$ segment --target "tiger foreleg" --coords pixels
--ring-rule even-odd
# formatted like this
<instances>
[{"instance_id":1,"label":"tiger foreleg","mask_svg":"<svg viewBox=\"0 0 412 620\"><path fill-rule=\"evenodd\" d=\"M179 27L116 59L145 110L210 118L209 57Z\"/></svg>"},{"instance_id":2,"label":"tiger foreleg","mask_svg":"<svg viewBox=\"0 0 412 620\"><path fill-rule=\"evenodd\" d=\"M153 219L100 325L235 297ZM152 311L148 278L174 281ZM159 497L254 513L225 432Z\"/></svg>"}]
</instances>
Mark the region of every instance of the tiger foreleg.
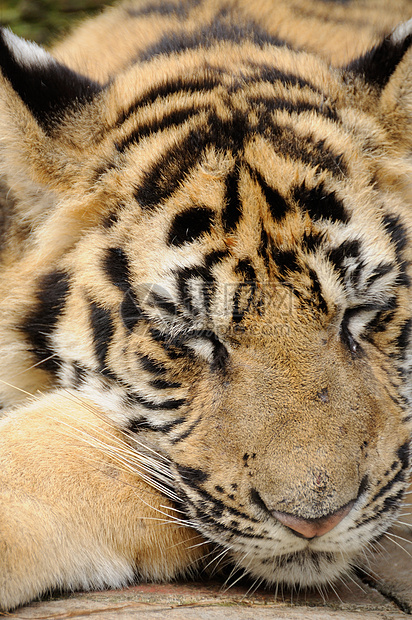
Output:
<instances>
[{"instance_id":1,"label":"tiger foreleg","mask_svg":"<svg viewBox=\"0 0 412 620\"><path fill-rule=\"evenodd\" d=\"M124 436L94 410L93 406L62 392L44 396L21 408L10 413L0 421L0 609L11 609L52 590L93 589L124 586L136 579L167 580L193 567L204 551L195 532L181 524L179 514L166 497L142 479L147 467L147 460L140 466L138 451L129 444Z\"/></svg>"}]
</instances>

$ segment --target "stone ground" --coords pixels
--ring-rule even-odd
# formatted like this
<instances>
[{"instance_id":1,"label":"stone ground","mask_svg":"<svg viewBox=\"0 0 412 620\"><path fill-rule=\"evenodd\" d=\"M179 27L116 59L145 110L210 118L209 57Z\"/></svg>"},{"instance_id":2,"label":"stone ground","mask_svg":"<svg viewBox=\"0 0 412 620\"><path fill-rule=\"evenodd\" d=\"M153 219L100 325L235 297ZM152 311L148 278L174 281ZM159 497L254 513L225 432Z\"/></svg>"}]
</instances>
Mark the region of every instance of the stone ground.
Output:
<instances>
[{"instance_id":1,"label":"stone ground","mask_svg":"<svg viewBox=\"0 0 412 620\"><path fill-rule=\"evenodd\" d=\"M251 594L245 586L236 586L226 591L220 582L159 585L141 585L121 590L98 592L78 593L35 603L3 616L11 620L72 620L88 618L95 620L149 619L172 620L262 620L270 619L291 620L396 620L406 619L412 613L412 516L405 518L411 525L394 528L389 536L380 542L380 553L370 559L364 574L335 587L335 594L331 589L324 598L314 593L283 593L276 596L273 591L261 589Z\"/></svg>"}]
</instances>

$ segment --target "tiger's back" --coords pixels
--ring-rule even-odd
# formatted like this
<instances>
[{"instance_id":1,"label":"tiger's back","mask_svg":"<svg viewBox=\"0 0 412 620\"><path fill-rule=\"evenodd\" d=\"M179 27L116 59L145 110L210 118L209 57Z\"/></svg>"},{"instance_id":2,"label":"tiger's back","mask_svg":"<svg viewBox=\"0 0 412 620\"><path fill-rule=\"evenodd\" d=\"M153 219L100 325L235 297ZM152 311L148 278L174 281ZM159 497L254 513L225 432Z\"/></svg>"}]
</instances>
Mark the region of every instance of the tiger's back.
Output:
<instances>
[{"instance_id":1,"label":"tiger's back","mask_svg":"<svg viewBox=\"0 0 412 620\"><path fill-rule=\"evenodd\" d=\"M63 523L50 522L26 550L38 557L35 582L14 559L13 535L1 533L9 547L0 600L6 609L51 587L118 585L138 576L166 579L188 570L200 557L191 551L189 526L244 571L261 580L306 586L325 583L346 571L395 521L410 478L411 392L411 180L410 23L383 39L378 34L409 15L410 3L397 3L388 17L379 5L322 3L227 3L207 1L158 4L126 3L87 23L54 50L55 58L3 31L0 45L2 170L5 193L0 325L3 359L1 397L5 408L18 408L3 418L0 437L13 456L3 475L7 487L17 471L26 472L29 464L19 455L26 437L36 445L33 473L23 482L27 492L48 504L65 507L64 526L70 533L70 551L60 550L56 538ZM77 440L62 432L54 445L49 418L87 435L87 448L120 478L131 470L140 495L134 510L141 518L148 505L159 511L179 509L178 525L184 524L181 556L170 558L154 525L150 554L139 549L139 534L130 530L132 508L114 513L129 534L105 545L106 577L90 568L99 549L99 528L110 536L114 516L101 502L101 481L83 456L88 488L80 483ZM92 535L83 522L73 539L72 525L93 499L99 493L100 516L92 518ZM55 563L44 567L48 547L54 546ZM41 477L54 479L46 493ZM62 452L69 459L66 471L61 466ZM53 455L45 468L40 458ZM61 568L69 557L71 572ZM352 25L360 32L354 44ZM63 479L69 491L61 496Z\"/></svg>"}]
</instances>

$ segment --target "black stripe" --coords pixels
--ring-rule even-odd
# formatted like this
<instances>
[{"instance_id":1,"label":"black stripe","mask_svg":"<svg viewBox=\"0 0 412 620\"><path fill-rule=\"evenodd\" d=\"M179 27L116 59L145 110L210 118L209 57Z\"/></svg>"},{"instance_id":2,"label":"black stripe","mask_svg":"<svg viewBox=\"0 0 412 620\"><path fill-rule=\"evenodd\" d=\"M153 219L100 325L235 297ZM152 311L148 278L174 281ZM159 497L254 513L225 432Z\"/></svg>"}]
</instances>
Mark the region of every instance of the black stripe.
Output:
<instances>
[{"instance_id":1,"label":"black stripe","mask_svg":"<svg viewBox=\"0 0 412 620\"><path fill-rule=\"evenodd\" d=\"M235 272L240 275L244 278L245 283L252 284L256 284L256 272L249 258L243 259L239 261L235 268Z\"/></svg>"},{"instance_id":2,"label":"black stripe","mask_svg":"<svg viewBox=\"0 0 412 620\"><path fill-rule=\"evenodd\" d=\"M182 341L182 340L176 337L169 334L166 334L155 328L150 328L149 331L152 338L161 345L166 353L170 359L177 359L186 356L193 357L193 351L186 346Z\"/></svg>"},{"instance_id":3,"label":"black stripe","mask_svg":"<svg viewBox=\"0 0 412 620\"><path fill-rule=\"evenodd\" d=\"M405 470L409 468L411 453L411 447L408 441L402 445L398 448L397 453L397 457L398 457L401 464L403 470Z\"/></svg>"},{"instance_id":4,"label":"black stripe","mask_svg":"<svg viewBox=\"0 0 412 620\"><path fill-rule=\"evenodd\" d=\"M296 251L291 250L287 251L281 251L274 247L272 251L272 256L279 270L281 276L285 276L286 274L291 272L300 271L301 269L298 263Z\"/></svg>"},{"instance_id":5,"label":"black stripe","mask_svg":"<svg viewBox=\"0 0 412 620\"><path fill-rule=\"evenodd\" d=\"M223 8L213 21L193 32L189 32L185 30L177 31L175 29L170 32L165 34L161 39L141 53L139 57L140 61L147 61L160 54L165 54L169 55L191 49L208 49L214 46L219 42L224 42L241 43L245 41L251 41L256 45L263 47L268 44L276 46L283 46L287 44L284 41L272 35L265 31L257 24L251 20L243 22L239 24L233 23L233 17L231 21L225 20L227 9Z\"/></svg>"},{"instance_id":6,"label":"black stripe","mask_svg":"<svg viewBox=\"0 0 412 620\"><path fill-rule=\"evenodd\" d=\"M142 179L134 194L136 200L144 209L151 209L161 204L174 193L184 180L190 173L201 157L205 146L204 139L199 130L191 130L188 135L184 138L176 145L164 151L156 163L152 165L151 169L144 174Z\"/></svg>"},{"instance_id":7,"label":"black stripe","mask_svg":"<svg viewBox=\"0 0 412 620\"><path fill-rule=\"evenodd\" d=\"M326 96L325 93L312 83L300 76L283 71L271 65L257 63L251 62L249 66L256 69L256 77L254 76L249 79L264 82L268 82L272 84L279 82L287 86L291 86L303 88L308 88L317 93L323 95L326 100ZM248 81L247 75L244 80Z\"/></svg>"},{"instance_id":8,"label":"black stripe","mask_svg":"<svg viewBox=\"0 0 412 620\"><path fill-rule=\"evenodd\" d=\"M117 169L117 165L112 161L107 160L109 161L106 161L100 165L95 169L94 174L92 178L92 182L95 183L99 182L103 176L111 170L116 169Z\"/></svg>"},{"instance_id":9,"label":"black stripe","mask_svg":"<svg viewBox=\"0 0 412 620\"><path fill-rule=\"evenodd\" d=\"M304 185L295 188L293 194L294 198L302 208L306 210L310 216L315 221L325 219L335 222L347 223L350 218L346 211L342 201L337 198L335 192L326 190L322 182L321 184L313 188L309 189Z\"/></svg>"},{"instance_id":10,"label":"black stripe","mask_svg":"<svg viewBox=\"0 0 412 620\"><path fill-rule=\"evenodd\" d=\"M353 337L351 332L349 328L349 323L353 315L355 315L359 310L356 308L352 309L352 308L345 311L340 327L340 337L342 342L345 346L350 352L353 357L357 357L362 354L362 350L359 344Z\"/></svg>"},{"instance_id":11,"label":"black stripe","mask_svg":"<svg viewBox=\"0 0 412 620\"><path fill-rule=\"evenodd\" d=\"M229 251L227 250L216 250L211 252L204 257L204 264L207 271L209 275L211 275L211 271L213 267L221 261L221 260L229 255Z\"/></svg>"},{"instance_id":12,"label":"black stripe","mask_svg":"<svg viewBox=\"0 0 412 620\"><path fill-rule=\"evenodd\" d=\"M179 474L186 484L198 490L198 485L204 483L210 478L210 474L209 474L203 470L197 469L187 466L177 464L176 467Z\"/></svg>"},{"instance_id":13,"label":"black stripe","mask_svg":"<svg viewBox=\"0 0 412 620\"><path fill-rule=\"evenodd\" d=\"M204 76L191 76L187 78L180 76L175 79L155 86L147 91L138 99L134 101L128 109L122 112L115 125L121 125L131 115L138 110L148 105L161 98L165 98L169 95L183 92L190 93L211 91L220 84L219 78L216 74L210 75ZM271 66L250 63L251 67L256 69L256 74L249 76L245 76L242 81L242 85L248 82L267 82L272 83L279 81L286 85L297 86L302 88L306 87L317 93L324 94L321 90L312 83L298 76L283 72ZM189 107L186 108L187 117L192 116L191 112L195 113L204 108L201 106L197 108ZM178 122L171 120L171 124L178 124ZM167 119L165 125L169 127ZM180 113L176 111L171 115ZM147 135L146 130L143 130L145 135ZM148 125L148 132L151 132ZM126 136L125 141L129 140ZM121 143L119 145L121 151Z\"/></svg>"},{"instance_id":14,"label":"black stripe","mask_svg":"<svg viewBox=\"0 0 412 620\"><path fill-rule=\"evenodd\" d=\"M204 136L205 143L214 145L218 151L226 152L229 150L235 154L242 151L245 139L250 134L250 126L247 114L240 111L235 108L231 110L231 117L223 119L214 112L210 112L207 131Z\"/></svg>"},{"instance_id":15,"label":"black stripe","mask_svg":"<svg viewBox=\"0 0 412 620\"><path fill-rule=\"evenodd\" d=\"M214 145L219 150L237 152L242 148L244 137L247 132L247 119L240 112L234 112L229 120L223 120L211 111L206 126L201 126L191 130L186 137L182 138L179 143L166 150L144 175L134 194L137 201L143 208L150 209L161 204L174 193L190 174L201 158L207 145ZM232 178L229 174L226 192L228 226L233 226L240 215L240 207L238 193L238 171L234 171Z\"/></svg>"},{"instance_id":16,"label":"black stripe","mask_svg":"<svg viewBox=\"0 0 412 620\"><path fill-rule=\"evenodd\" d=\"M116 122L117 127L121 125L134 113L140 109L153 103L158 99L165 98L169 95L180 93L185 93L205 92L213 90L220 83L217 76L211 74L205 77L199 76L191 76L187 78L183 76L179 76L174 80L167 81L157 85L148 90L138 99L131 104L128 109L123 111Z\"/></svg>"},{"instance_id":17,"label":"black stripe","mask_svg":"<svg viewBox=\"0 0 412 620\"><path fill-rule=\"evenodd\" d=\"M383 507L381 509L379 513L381 515L385 513L385 512L397 510L400 506L404 498L404 490L402 489L395 494L391 496L386 497L383 503Z\"/></svg>"},{"instance_id":18,"label":"black stripe","mask_svg":"<svg viewBox=\"0 0 412 620\"><path fill-rule=\"evenodd\" d=\"M176 272L176 279L179 297L179 301L192 315L196 315L196 311L192 302L189 283L191 279L195 278L203 281L203 295L206 311L209 311L211 302L216 286L215 280L212 274L213 267L225 257L229 254L228 250L217 250L210 253L204 257L203 265L181 269Z\"/></svg>"},{"instance_id":19,"label":"black stripe","mask_svg":"<svg viewBox=\"0 0 412 620\"><path fill-rule=\"evenodd\" d=\"M139 361L142 368L146 371L150 373L158 375L162 375L166 373L166 369L164 365L160 362L151 358L147 355L138 356Z\"/></svg>"},{"instance_id":20,"label":"black stripe","mask_svg":"<svg viewBox=\"0 0 412 620\"><path fill-rule=\"evenodd\" d=\"M170 300L163 297L154 291L151 291L149 301L157 308L173 316L178 316L179 312L175 304Z\"/></svg>"},{"instance_id":21,"label":"black stripe","mask_svg":"<svg viewBox=\"0 0 412 620\"><path fill-rule=\"evenodd\" d=\"M103 261L103 268L110 281L117 287L124 292L128 292L131 287L130 282L130 268L128 258L122 248L116 247L107 248Z\"/></svg>"},{"instance_id":22,"label":"black stripe","mask_svg":"<svg viewBox=\"0 0 412 620\"><path fill-rule=\"evenodd\" d=\"M311 231L309 232L305 231L302 237L301 241L301 245L302 249L305 249L311 252L318 250L325 240L324 233L320 232Z\"/></svg>"},{"instance_id":23,"label":"black stripe","mask_svg":"<svg viewBox=\"0 0 412 620\"><path fill-rule=\"evenodd\" d=\"M369 321L365 327L365 337L369 339L372 334L374 334L386 331L389 324L396 316L396 311L399 305L398 301L396 297L390 297L384 307L381 308L377 313L374 318Z\"/></svg>"},{"instance_id":24,"label":"black stripe","mask_svg":"<svg viewBox=\"0 0 412 620\"><path fill-rule=\"evenodd\" d=\"M328 251L327 257L337 271L344 277L346 269L343 266L345 259L351 258L355 258L359 256L361 249L361 244L358 240L354 239L355 240L347 240L341 243L341 245Z\"/></svg>"},{"instance_id":25,"label":"black stripe","mask_svg":"<svg viewBox=\"0 0 412 620\"><path fill-rule=\"evenodd\" d=\"M400 333L396 341L397 346L403 353L405 358L412 341L412 318L407 319L402 325Z\"/></svg>"},{"instance_id":26,"label":"black stripe","mask_svg":"<svg viewBox=\"0 0 412 620\"><path fill-rule=\"evenodd\" d=\"M112 369L107 366L100 368L100 373L106 378L110 380L110 382L115 382L117 383L122 382L121 381L118 376ZM101 385L102 389L110 389L111 386L108 384L104 385Z\"/></svg>"},{"instance_id":27,"label":"black stripe","mask_svg":"<svg viewBox=\"0 0 412 620\"><path fill-rule=\"evenodd\" d=\"M261 222L261 234L260 243L258 249L258 254L263 258L266 268L269 269L269 251L271 243L268 234L263 225L263 222Z\"/></svg>"},{"instance_id":28,"label":"black stripe","mask_svg":"<svg viewBox=\"0 0 412 620\"><path fill-rule=\"evenodd\" d=\"M350 275L350 281L353 286L358 287L360 279L363 274L366 264L364 260L359 258L358 258L356 268L351 270Z\"/></svg>"},{"instance_id":29,"label":"black stripe","mask_svg":"<svg viewBox=\"0 0 412 620\"><path fill-rule=\"evenodd\" d=\"M296 134L293 126L276 126L270 114L266 113L261 115L258 128L261 135L270 137L274 149L278 153L293 160L301 161L306 164L324 170L328 171L340 178L347 172L347 167L344 161L344 154L334 152L331 148L326 146L326 140L317 139L310 135L304 136Z\"/></svg>"},{"instance_id":30,"label":"black stripe","mask_svg":"<svg viewBox=\"0 0 412 620\"><path fill-rule=\"evenodd\" d=\"M149 121L141 125L127 136L120 141L115 143L116 150L122 153L129 147L134 144L136 144L143 138L155 133L165 130L174 126L180 125L189 119L199 114L199 113L206 108L199 106L198 108L193 105L170 112L164 115L161 119L156 118L155 120Z\"/></svg>"},{"instance_id":31,"label":"black stripe","mask_svg":"<svg viewBox=\"0 0 412 620\"><path fill-rule=\"evenodd\" d=\"M130 433L133 433L138 434L139 432L146 431L151 431L155 430L151 424L143 417L141 417L128 422L127 429Z\"/></svg>"},{"instance_id":32,"label":"black stripe","mask_svg":"<svg viewBox=\"0 0 412 620\"><path fill-rule=\"evenodd\" d=\"M199 416L190 426L189 428L180 435L171 439L172 444L176 444L190 436L193 431L198 425L202 419L202 416Z\"/></svg>"},{"instance_id":33,"label":"black stripe","mask_svg":"<svg viewBox=\"0 0 412 620\"><path fill-rule=\"evenodd\" d=\"M33 308L27 315L19 328L26 336L30 344L30 350L42 363L40 367L45 370L54 373L59 369L61 361L52 348L51 336L63 311L69 291L69 277L67 273L60 270L56 270L41 278L38 283L34 301Z\"/></svg>"},{"instance_id":34,"label":"black stripe","mask_svg":"<svg viewBox=\"0 0 412 620\"><path fill-rule=\"evenodd\" d=\"M408 399L404 396L396 392L395 394L390 391L387 386L384 386L384 387L386 393L393 402L404 411L409 411L409 404ZM399 387L391 382L392 387L394 387L396 391L397 389L398 391Z\"/></svg>"},{"instance_id":35,"label":"black stripe","mask_svg":"<svg viewBox=\"0 0 412 620\"><path fill-rule=\"evenodd\" d=\"M377 493L371 498L370 503L372 503L387 493L393 486L399 482L405 482L405 473L404 469L400 469L397 473L391 480L389 480L387 484L381 487Z\"/></svg>"},{"instance_id":36,"label":"black stripe","mask_svg":"<svg viewBox=\"0 0 412 620\"><path fill-rule=\"evenodd\" d=\"M348 322L354 318L355 316L364 312L376 311L376 312L383 308L379 303L369 302L371 303L364 303L364 304L349 308L345 311L343 321ZM386 309L386 303L383 309Z\"/></svg>"},{"instance_id":37,"label":"black stripe","mask_svg":"<svg viewBox=\"0 0 412 620\"><path fill-rule=\"evenodd\" d=\"M176 281L180 304L194 317L197 313L197 312L193 304L192 298L190 294L190 287L189 283L192 278L197 278L204 279L205 270L200 267L195 267L193 268L183 268L176 273ZM201 285L206 288L209 284L205 282Z\"/></svg>"},{"instance_id":38,"label":"black stripe","mask_svg":"<svg viewBox=\"0 0 412 620\"><path fill-rule=\"evenodd\" d=\"M213 351L212 353L213 359L210 365L211 371L219 371L225 368L229 358L229 354L225 346L214 332L210 330L190 330L185 336L186 343L187 342L194 339L203 339L209 341L213 346Z\"/></svg>"},{"instance_id":39,"label":"black stripe","mask_svg":"<svg viewBox=\"0 0 412 620\"><path fill-rule=\"evenodd\" d=\"M259 185L270 210L271 215L275 222L280 221L290 209L290 207L284 198L278 191L268 185L266 181L258 171L254 169L252 172L253 177Z\"/></svg>"},{"instance_id":40,"label":"black stripe","mask_svg":"<svg viewBox=\"0 0 412 620\"><path fill-rule=\"evenodd\" d=\"M182 384L178 382L174 382L161 379L150 380L149 385L157 389L173 389L182 387Z\"/></svg>"},{"instance_id":41,"label":"black stripe","mask_svg":"<svg viewBox=\"0 0 412 620\"><path fill-rule=\"evenodd\" d=\"M163 401L159 403L154 402L138 394L131 392L127 392L126 398L129 403L138 404L149 410L175 410L179 408L183 405L187 403L186 399L170 399Z\"/></svg>"},{"instance_id":42,"label":"black stripe","mask_svg":"<svg viewBox=\"0 0 412 620\"><path fill-rule=\"evenodd\" d=\"M138 433L145 430L153 431L162 433L166 433L185 422L186 418L178 418L170 422L166 423L162 425L156 425L151 423L145 418L140 418L136 420L131 421L128 426L129 432Z\"/></svg>"},{"instance_id":43,"label":"black stripe","mask_svg":"<svg viewBox=\"0 0 412 620\"><path fill-rule=\"evenodd\" d=\"M176 215L174 218L168 233L167 244L179 247L185 243L191 243L210 231L214 218L214 213L210 208L196 206Z\"/></svg>"},{"instance_id":44,"label":"black stripe","mask_svg":"<svg viewBox=\"0 0 412 620\"><path fill-rule=\"evenodd\" d=\"M256 291L256 273L249 259L244 259L239 262L235 268L235 272L243 277L244 281L239 284L235 292L233 299L232 322L239 323L250 309L254 300ZM245 305L241 308L240 303L242 295L242 291L249 291L249 295Z\"/></svg>"},{"instance_id":45,"label":"black stripe","mask_svg":"<svg viewBox=\"0 0 412 620\"><path fill-rule=\"evenodd\" d=\"M233 230L236 226L242 214L242 210L239 192L239 169L237 164L234 168L227 176L225 182L225 189L224 206L222 210L222 221L225 231Z\"/></svg>"},{"instance_id":46,"label":"black stripe","mask_svg":"<svg viewBox=\"0 0 412 620\"><path fill-rule=\"evenodd\" d=\"M119 218L119 214L115 212L112 212L106 217L102 220L102 224L104 228L109 229L117 223Z\"/></svg>"},{"instance_id":47,"label":"black stripe","mask_svg":"<svg viewBox=\"0 0 412 620\"><path fill-rule=\"evenodd\" d=\"M405 248L408 241L408 237L407 230L405 226L401 221L400 217L396 215L392 214L386 214L382 219L385 230L389 235L392 242L395 246L398 259L400 259L402 252Z\"/></svg>"},{"instance_id":48,"label":"black stripe","mask_svg":"<svg viewBox=\"0 0 412 620\"><path fill-rule=\"evenodd\" d=\"M395 266L390 263L380 263L367 278L366 281L368 287L372 285L376 280L393 271Z\"/></svg>"},{"instance_id":49,"label":"black stripe","mask_svg":"<svg viewBox=\"0 0 412 620\"><path fill-rule=\"evenodd\" d=\"M333 120L335 122L339 122L339 117L336 111L331 108L327 105L310 103L305 101L295 101L267 96L255 96L251 97L248 97L248 101L252 107L263 106L272 113L276 111L283 111L300 114L306 112L312 112L329 120Z\"/></svg>"},{"instance_id":50,"label":"black stripe","mask_svg":"<svg viewBox=\"0 0 412 620\"><path fill-rule=\"evenodd\" d=\"M396 280L397 284L401 286L405 286L409 288L411 286L411 282L408 271L410 267L410 263L408 260L404 260L399 262L398 267L399 265L399 272Z\"/></svg>"},{"instance_id":51,"label":"black stripe","mask_svg":"<svg viewBox=\"0 0 412 620\"><path fill-rule=\"evenodd\" d=\"M219 522L216 517L212 514L212 511L220 516L224 510L233 514L233 509L229 506L215 499L212 507L204 508L196 504L193 507L196 513L196 519L202 523L209 525L214 532L217 530L223 533L229 541L234 538L243 538L263 540L268 538L264 535L258 534L251 528L246 528L242 530L234 526ZM255 522L256 520L246 515L245 515L249 522L250 521ZM271 557L271 562L273 565L273 557ZM296 561L295 556L293 556L295 561Z\"/></svg>"},{"instance_id":52,"label":"black stripe","mask_svg":"<svg viewBox=\"0 0 412 620\"><path fill-rule=\"evenodd\" d=\"M232 312L232 321L235 323L240 323L243 319L246 313L246 309L240 307L240 299L242 291L243 284L239 284L236 289L233 298L232 305L233 303Z\"/></svg>"},{"instance_id":53,"label":"black stripe","mask_svg":"<svg viewBox=\"0 0 412 620\"><path fill-rule=\"evenodd\" d=\"M226 248L226 250L215 250L211 252L204 257L205 275L204 279L205 285L203 288L203 293L204 301L206 312L209 312L212 301L212 299L216 289L216 281L212 274L213 267L217 264L221 262L225 257L229 256L229 252Z\"/></svg>"},{"instance_id":54,"label":"black stripe","mask_svg":"<svg viewBox=\"0 0 412 620\"><path fill-rule=\"evenodd\" d=\"M260 520L231 506L226 504L220 499L213 496L203 488L199 487L199 484L202 484L211 476L202 470L193 470L193 475L191 475L191 469L177 464L177 468L178 472L181 476L183 484L195 490L201 499L201 504L204 506L205 501L213 505L213 509L208 511L208 513L212 519L212 511L220 516L225 512L245 519L249 522L258 523ZM195 508L199 508L198 504L193 504L192 501L188 500L191 505ZM213 521L217 526L218 522ZM197 471L199 471L198 478L197 477ZM246 535L243 531L241 535ZM202 477L206 475L206 479Z\"/></svg>"},{"instance_id":55,"label":"black stripe","mask_svg":"<svg viewBox=\"0 0 412 620\"><path fill-rule=\"evenodd\" d=\"M138 303L136 296L132 290L129 290L124 296L120 306L120 316L125 327L129 332L133 331L136 325L141 319L145 318L144 314Z\"/></svg>"},{"instance_id":56,"label":"black stripe","mask_svg":"<svg viewBox=\"0 0 412 620\"><path fill-rule=\"evenodd\" d=\"M88 375L87 371L79 362L75 361L76 362L73 362L71 366L73 370L73 387L77 388L81 385L85 383L86 383Z\"/></svg>"},{"instance_id":57,"label":"black stripe","mask_svg":"<svg viewBox=\"0 0 412 620\"><path fill-rule=\"evenodd\" d=\"M317 274L313 269L309 269L309 275L311 279L312 284L311 285L311 290L316 307L326 314L328 313L328 306L322 292L322 288Z\"/></svg>"},{"instance_id":58,"label":"black stripe","mask_svg":"<svg viewBox=\"0 0 412 620\"><path fill-rule=\"evenodd\" d=\"M96 356L100 367L101 372L106 367L106 359L109 347L114 334L114 326L110 311L106 309L94 302L89 301L90 313L90 323L92 331L93 342Z\"/></svg>"}]
</instances>

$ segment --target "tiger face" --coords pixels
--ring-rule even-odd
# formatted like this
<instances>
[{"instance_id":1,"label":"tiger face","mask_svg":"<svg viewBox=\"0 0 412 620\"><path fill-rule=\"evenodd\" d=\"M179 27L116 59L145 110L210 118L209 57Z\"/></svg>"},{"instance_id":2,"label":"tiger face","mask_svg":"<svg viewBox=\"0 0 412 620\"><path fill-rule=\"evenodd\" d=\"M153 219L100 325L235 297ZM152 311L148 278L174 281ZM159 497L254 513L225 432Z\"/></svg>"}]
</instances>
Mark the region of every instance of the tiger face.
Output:
<instances>
[{"instance_id":1,"label":"tiger face","mask_svg":"<svg viewBox=\"0 0 412 620\"><path fill-rule=\"evenodd\" d=\"M126 434L166 459L168 484L187 522L247 573L266 582L310 586L328 582L358 562L360 554L383 535L397 515L410 478L411 396L411 313L410 274L412 218L410 206L410 23L343 69L333 69L317 56L289 49L270 32L251 31L238 16L237 28L214 30L208 43L196 33L151 43L106 85L81 76L40 50L2 33L2 170L14 197L13 220L3 251L4 293L16 282L14 313L4 312L2 328L10 362L2 381L18 368L33 366L17 380L22 391L67 389L93 403ZM1 392L6 406L20 398L7 384ZM38 79L46 87L39 96Z\"/></svg>"}]
</instances>

